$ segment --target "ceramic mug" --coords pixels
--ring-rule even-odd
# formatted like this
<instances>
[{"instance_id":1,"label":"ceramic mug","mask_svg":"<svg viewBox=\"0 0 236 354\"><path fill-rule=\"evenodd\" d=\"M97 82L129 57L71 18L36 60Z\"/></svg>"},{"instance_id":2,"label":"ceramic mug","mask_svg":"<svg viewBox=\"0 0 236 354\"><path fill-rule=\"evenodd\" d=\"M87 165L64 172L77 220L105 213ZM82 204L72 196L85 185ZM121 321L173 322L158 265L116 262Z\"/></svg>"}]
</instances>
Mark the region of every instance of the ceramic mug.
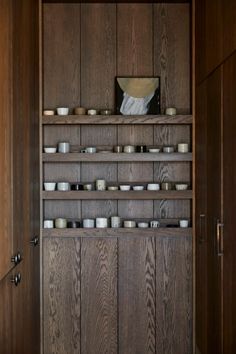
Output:
<instances>
[{"instance_id":1,"label":"ceramic mug","mask_svg":"<svg viewBox=\"0 0 236 354\"><path fill-rule=\"evenodd\" d=\"M69 108L67 107L58 107L57 110L57 114L60 115L68 115L69 111Z\"/></svg>"},{"instance_id":2,"label":"ceramic mug","mask_svg":"<svg viewBox=\"0 0 236 354\"><path fill-rule=\"evenodd\" d=\"M58 182L57 185L57 190L60 191L69 191L70 189L70 183L68 182Z\"/></svg>"},{"instance_id":3,"label":"ceramic mug","mask_svg":"<svg viewBox=\"0 0 236 354\"><path fill-rule=\"evenodd\" d=\"M99 217L97 218L96 219L96 228L107 228L108 226L108 219L103 217Z\"/></svg>"},{"instance_id":4,"label":"ceramic mug","mask_svg":"<svg viewBox=\"0 0 236 354\"><path fill-rule=\"evenodd\" d=\"M189 144L187 143L179 143L178 146L178 152L182 153L186 153L189 152Z\"/></svg>"},{"instance_id":5,"label":"ceramic mug","mask_svg":"<svg viewBox=\"0 0 236 354\"><path fill-rule=\"evenodd\" d=\"M43 224L44 226L44 228L53 228L54 226L54 221L52 220L44 220Z\"/></svg>"},{"instance_id":6,"label":"ceramic mug","mask_svg":"<svg viewBox=\"0 0 236 354\"><path fill-rule=\"evenodd\" d=\"M67 220L63 218L59 218L55 219L55 227L58 228L66 228L67 226Z\"/></svg>"},{"instance_id":7,"label":"ceramic mug","mask_svg":"<svg viewBox=\"0 0 236 354\"><path fill-rule=\"evenodd\" d=\"M61 153L69 153L70 151L70 146L69 142L59 142L58 145L58 152Z\"/></svg>"},{"instance_id":8,"label":"ceramic mug","mask_svg":"<svg viewBox=\"0 0 236 354\"><path fill-rule=\"evenodd\" d=\"M83 228L94 228L95 224L95 223L94 219L84 219L83 222Z\"/></svg>"},{"instance_id":9,"label":"ceramic mug","mask_svg":"<svg viewBox=\"0 0 236 354\"><path fill-rule=\"evenodd\" d=\"M111 227L114 228L120 228L122 224L121 223L121 218L118 216L112 216L111 219Z\"/></svg>"}]
</instances>

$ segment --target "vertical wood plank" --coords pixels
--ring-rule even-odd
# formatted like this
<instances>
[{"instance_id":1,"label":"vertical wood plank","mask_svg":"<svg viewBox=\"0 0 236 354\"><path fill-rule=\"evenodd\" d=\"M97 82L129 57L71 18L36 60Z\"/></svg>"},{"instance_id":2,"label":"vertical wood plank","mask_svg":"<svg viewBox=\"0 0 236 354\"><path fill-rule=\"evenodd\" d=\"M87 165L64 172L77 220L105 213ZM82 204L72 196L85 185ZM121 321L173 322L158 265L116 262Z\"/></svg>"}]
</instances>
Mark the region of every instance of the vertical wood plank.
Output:
<instances>
[{"instance_id":1,"label":"vertical wood plank","mask_svg":"<svg viewBox=\"0 0 236 354\"><path fill-rule=\"evenodd\" d=\"M176 107L179 113L185 114L190 113L190 27L190 11L189 4L154 4L154 74L161 77L161 109L163 113L166 107Z\"/></svg>"},{"instance_id":2,"label":"vertical wood plank","mask_svg":"<svg viewBox=\"0 0 236 354\"><path fill-rule=\"evenodd\" d=\"M43 92L43 104L44 108L54 108L58 106L68 106L71 108L80 104L80 4L44 4L43 7L43 66L44 73Z\"/></svg>"},{"instance_id":3,"label":"vertical wood plank","mask_svg":"<svg viewBox=\"0 0 236 354\"><path fill-rule=\"evenodd\" d=\"M81 4L81 65L82 69L81 74L81 87L83 87L81 94L81 104L87 107L104 108L114 108L114 79L116 71L116 4Z\"/></svg>"},{"instance_id":4,"label":"vertical wood plank","mask_svg":"<svg viewBox=\"0 0 236 354\"><path fill-rule=\"evenodd\" d=\"M156 240L156 352L159 354L188 354L192 352L192 263L192 240L188 237L157 237Z\"/></svg>"},{"instance_id":5,"label":"vertical wood plank","mask_svg":"<svg viewBox=\"0 0 236 354\"><path fill-rule=\"evenodd\" d=\"M117 4L117 76L153 76L153 36L152 5L148 4Z\"/></svg>"},{"instance_id":6,"label":"vertical wood plank","mask_svg":"<svg viewBox=\"0 0 236 354\"><path fill-rule=\"evenodd\" d=\"M120 239L119 242L119 352L127 354L140 353L144 354L149 353L155 353L155 298L156 294L155 283L155 242L153 238L143 238L141 239L136 238L132 239Z\"/></svg>"},{"instance_id":7,"label":"vertical wood plank","mask_svg":"<svg viewBox=\"0 0 236 354\"><path fill-rule=\"evenodd\" d=\"M81 349L82 353L91 354L102 354L106 353L113 354L117 354L117 241L109 239L82 239L81 267L81 300L82 320L81 324L82 328Z\"/></svg>"},{"instance_id":8,"label":"vertical wood plank","mask_svg":"<svg viewBox=\"0 0 236 354\"><path fill-rule=\"evenodd\" d=\"M44 327L44 352L48 354L52 353L62 354L66 353L75 354L80 354L80 239L64 239L54 238L52 239L44 239L43 248L44 283L43 288Z\"/></svg>"}]
</instances>

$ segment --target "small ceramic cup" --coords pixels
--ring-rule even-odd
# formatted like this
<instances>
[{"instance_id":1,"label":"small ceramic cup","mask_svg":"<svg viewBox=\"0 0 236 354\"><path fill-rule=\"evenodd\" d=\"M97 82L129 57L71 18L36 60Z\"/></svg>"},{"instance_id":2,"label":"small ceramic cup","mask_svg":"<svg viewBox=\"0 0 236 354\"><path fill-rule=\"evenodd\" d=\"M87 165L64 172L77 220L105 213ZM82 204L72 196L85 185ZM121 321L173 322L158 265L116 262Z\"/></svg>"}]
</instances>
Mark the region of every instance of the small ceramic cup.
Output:
<instances>
[{"instance_id":1,"label":"small ceramic cup","mask_svg":"<svg viewBox=\"0 0 236 354\"><path fill-rule=\"evenodd\" d=\"M107 190L108 189L110 191L117 191L118 190L118 186L108 186Z\"/></svg>"},{"instance_id":2,"label":"small ceramic cup","mask_svg":"<svg viewBox=\"0 0 236 354\"><path fill-rule=\"evenodd\" d=\"M55 219L55 227L58 228L66 228L67 226L67 220L64 218L59 218Z\"/></svg>"},{"instance_id":3,"label":"small ceramic cup","mask_svg":"<svg viewBox=\"0 0 236 354\"><path fill-rule=\"evenodd\" d=\"M89 153L96 153L97 150L96 147L86 147L86 152Z\"/></svg>"},{"instance_id":4,"label":"small ceramic cup","mask_svg":"<svg viewBox=\"0 0 236 354\"><path fill-rule=\"evenodd\" d=\"M82 107L75 107L74 109L74 113L77 115L85 115L86 113L86 108Z\"/></svg>"},{"instance_id":5,"label":"small ceramic cup","mask_svg":"<svg viewBox=\"0 0 236 354\"><path fill-rule=\"evenodd\" d=\"M152 228L156 228L160 227L160 222L157 220L154 220L150 221L150 227Z\"/></svg>"},{"instance_id":6,"label":"small ceramic cup","mask_svg":"<svg viewBox=\"0 0 236 354\"><path fill-rule=\"evenodd\" d=\"M147 148L146 145L139 145L136 147L136 151L140 153L146 153L147 152Z\"/></svg>"},{"instance_id":7,"label":"small ceramic cup","mask_svg":"<svg viewBox=\"0 0 236 354\"><path fill-rule=\"evenodd\" d=\"M135 185L132 187L134 191L143 191L144 190L144 186L140 185Z\"/></svg>"},{"instance_id":8,"label":"small ceramic cup","mask_svg":"<svg viewBox=\"0 0 236 354\"><path fill-rule=\"evenodd\" d=\"M172 115L170 116L175 115L177 114L177 112L176 108L172 107L168 107L170 108L166 108L165 113L167 115Z\"/></svg>"},{"instance_id":9,"label":"small ceramic cup","mask_svg":"<svg viewBox=\"0 0 236 354\"><path fill-rule=\"evenodd\" d=\"M56 187L56 183L54 182L44 182L44 187L45 191L54 191Z\"/></svg>"},{"instance_id":10,"label":"small ceramic cup","mask_svg":"<svg viewBox=\"0 0 236 354\"><path fill-rule=\"evenodd\" d=\"M83 185L83 189L86 191L92 191L93 187L92 184L88 183Z\"/></svg>"},{"instance_id":11,"label":"small ceramic cup","mask_svg":"<svg viewBox=\"0 0 236 354\"><path fill-rule=\"evenodd\" d=\"M131 145L125 145L123 149L124 153L134 153L135 151L135 146Z\"/></svg>"},{"instance_id":12,"label":"small ceramic cup","mask_svg":"<svg viewBox=\"0 0 236 354\"><path fill-rule=\"evenodd\" d=\"M44 228L54 228L54 221L52 220L44 220L43 225Z\"/></svg>"},{"instance_id":13,"label":"small ceramic cup","mask_svg":"<svg viewBox=\"0 0 236 354\"><path fill-rule=\"evenodd\" d=\"M101 191L107 190L106 189L106 181L103 179L97 179L96 182L96 190Z\"/></svg>"},{"instance_id":14,"label":"small ceramic cup","mask_svg":"<svg viewBox=\"0 0 236 354\"><path fill-rule=\"evenodd\" d=\"M63 116L68 115L69 111L69 108L67 107L58 107L57 109L57 113L58 115L62 115Z\"/></svg>"},{"instance_id":15,"label":"small ceramic cup","mask_svg":"<svg viewBox=\"0 0 236 354\"><path fill-rule=\"evenodd\" d=\"M96 109L88 109L87 114L90 115L98 115L98 110Z\"/></svg>"},{"instance_id":16,"label":"small ceramic cup","mask_svg":"<svg viewBox=\"0 0 236 354\"><path fill-rule=\"evenodd\" d=\"M43 111L43 115L47 116L51 116L55 114L55 110L51 110L47 109Z\"/></svg>"},{"instance_id":17,"label":"small ceramic cup","mask_svg":"<svg viewBox=\"0 0 236 354\"><path fill-rule=\"evenodd\" d=\"M185 219L179 221L179 226L182 228L187 228L189 224L189 221Z\"/></svg>"},{"instance_id":18,"label":"small ceramic cup","mask_svg":"<svg viewBox=\"0 0 236 354\"><path fill-rule=\"evenodd\" d=\"M174 151L174 147L172 146L164 146L163 148L163 152L166 153L173 153Z\"/></svg>"},{"instance_id":19,"label":"small ceramic cup","mask_svg":"<svg viewBox=\"0 0 236 354\"><path fill-rule=\"evenodd\" d=\"M123 191L129 191L131 188L131 186L129 185L120 185L120 190Z\"/></svg>"},{"instance_id":20,"label":"small ceramic cup","mask_svg":"<svg viewBox=\"0 0 236 354\"><path fill-rule=\"evenodd\" d=\"M44 152L47 153L56 153L57 149L56 147L52 146L45 146L44 148Z\"/></svg>"},{"instance_id":21,"label":"small ceramic cup","mask_svg":"<svg viewBox=\"0 0 236 354\"><path fill-rule=\"evenodd\" d=\"M139 222L138 225L139 228L148 228L149 225L148 222Z\"/></svg>"},{"instance_id":22,"label":"small ceramic cup","mask_svg":"<svg viewBox=\"0 0 236 354\"><path fill-rule=\"evenodd\" d=\"M108 219L103 217L99 217L97 218L96 219L96 228L107 228L108 226Z\"/></svg>"},{"instance_id":23,"label":"small ceramic cup","mask_svg":"<svg viewBox=\"0 0 236 354\"><path fill-rule=\"evenodd\" d=\"M178 152L181 153L188 153L189 151L189 144L187 143L179 143L178 146Z\"/></svg>"},{"instance_id":24,"label":"small ceramic cup","mask_svg":"<svg viewBox=\"0 0 236 354\"><path fill-rule=\"evenodd\" d=\"M94 228L95 224L95 220L93 219L84 219L83 222L83 228Z\"/></svg>"},{"instance_id":25,"label":"small ceramic cup","mask_svg":"<svg viewBox=\"0 0 236 354\"><path fill-rule=\"evenodd\" d=\"M114 228L120 228L122 226L121 219L119 216L112 216L111 219L111 227Z\"/></svg>"},{"instance_id":26,"label":"small ceramic cup","mask_svg":"<svg viewBox=\"0 0 236 354\"><path fill-rule=\"evenodd\" d=\"M160 148L149 148L148 152L149 150L149 153L159 153L160 152Z\"/></svg>"},{"instance_id":27,"label":"small ceramic cup","mask_svg":"<svg viewBox=\"0 0 236 354\"><path fill-rule=\"evenodd\" d=\"M70 183L68 182L58 182L57 185L57 190L60 191L69 191L70 189Z\"/></svg>"},{"instance_id":28,"label":"small ceramic cup","mask_svg":"<svg viewBox=\"0 0 236 354\"><path fill-rule=\"evenodd\" d=\"M113 151L116 153L122 153L123 149L124 148L120 145L116 145L118 146L114 146Z\"/></svg>"},{"instance_id":29,"label":"small ceramic cup","mask_svg":"<svg viewBox=\"0 0 236 354\"><path fill-rule=\"evenodd\" d=\"M172 184L169 182L162 182L161 185L161 189L163 190L167 190L165 191L170 190L172 189Z\"/></svg>"},{"instance_id":30,"label":"small ceramic cup","mask_svg":"<svg viewBox=\"0 0 236 354\"><path fill-rule=\"evenodd\" d=\"M68 142L59 142L58 145L58 152L61 153L69 153L70 151L70 143Z\"/></svg>"},{"instance_id":31,"label":"small ceramic cup","mask_svg":"<svg viewBox=\"0 0 236 354\"><path fill-rule=\"evenodd\" d=\"M71 190L76 191L83 190L83 185L78 183L73 183L75 184L71 184Z\"/></svg>"},{"instance_id":32,"label":"small ceramic cup","mask_svg":"<svg viewBox=\"0 0 236 354\"><path fill-rule=\"evenodd\" d=\"M102 109L101 111L100 109L100 114L103 115L112 115L113 111L110 109Z\"/></svg>"},{"instance_id":33,"label":"small ceramic cup","mask_svg":"<svg viewBox=\"0 0 236 354\"><path fill-rule=\"evenodd\" d=\"M188 184L180 183L176 184L175 185L176 190L182 191L183 190L187 190L188 188Z\"/></svg>"},{"instance_id":34,"label":"small ceramic cup","mask_svg":"<svg viewBox=\"0 0 236 354\"><path fill-rule=\"evenodd\" d=\"M125 220L124 223L124 227L127 228L135 228L136 226L136 222L132 220Z\"/></svg>"},{"instance_id":35,"label":"small ceramic cup","mask_svg":"<svg viewBox=\"0 0 236 354\"><path fill-rule=\"evenodd\" d=\"M79 228L80 226L80 222L78 221L68 221L67 224L67 228Z\"/></svg>"},{"instance_id":36,"label":"small ceramic cup","mask_svg":"<svg viewBox=\"0 0 236 354\"><path fill-rule=\"evenodd\" d=\"M149 183L147 186L147 190L151 191L155 191L160 190L160 184L158 183Z\"/></svg>"}]
</instances>

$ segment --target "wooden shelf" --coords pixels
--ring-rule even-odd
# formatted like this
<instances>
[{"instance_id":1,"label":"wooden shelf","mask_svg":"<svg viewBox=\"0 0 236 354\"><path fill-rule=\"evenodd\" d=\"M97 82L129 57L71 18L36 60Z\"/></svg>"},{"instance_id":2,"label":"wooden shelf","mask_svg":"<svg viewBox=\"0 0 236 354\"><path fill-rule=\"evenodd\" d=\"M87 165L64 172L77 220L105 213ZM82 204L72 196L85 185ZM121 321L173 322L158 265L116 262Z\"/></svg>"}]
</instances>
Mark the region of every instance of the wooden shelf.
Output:
<instances>
[{"instance_id":1,"label":"wooden shelf","mask_svg":"<svg viewBox=\"0 0 236 354\"><path fill-rule=\"evenodd\" d=\"M187 236L192 237L192 228L173 228L163 227L154 229L152 228L145 229L137 228L130 229L126 228L109 228L99 229L95 228L91 229L80 228L74 229L43 229L42 232L43 237L66 237L64 238L73 237L121 237L125 238L129 236L136 237L143 237L174 236L178 237L183 236Z\"/></svg>"},{"instance_id":2,"label":"wooden shelf","mask_svg":"<svg viewBox=\"0 0 236 354\"><path fill-rule=\"evenodd\" d=\"M192 124L192 115L178 115L174 116L160 115L138 115L134 116L114 115L98 115L94 116L84 115L75 115L61 116L56 115L52 116L42 116L42 123L46 125L55 124L96 124L100 125L105 124L150 124Z\"/></svg>"},{"instance_id":3,"label":"wooden shelf","mask_svg":"<svg viewBox=\"0 0 236 354\"><path fill-rule=\"evenodd\" d=\"M149 191L145 190L143 191L70 191L66 192L60 191L55 191L51 192L45 191L42 192L42 198L45 200L163 200L170 199L168 200L183 199L192 199L192 190L178 191L174 190L168 191Z\"/></svg>"},{"instance_id":4,"label":"wooden shelf","mask_svg":"<svg viewBox=\"0 0 236 354\"><path fill-rule=\"evenodd\" d=\"M86 153L65 153L67 154L59 153L51 154L43 153L43 162L153 162L157 161L168 162L177 162L192 161L192 153L130 153L132 154L126 153L96 153L92 154Z\"/></svg>"}]
</instances>

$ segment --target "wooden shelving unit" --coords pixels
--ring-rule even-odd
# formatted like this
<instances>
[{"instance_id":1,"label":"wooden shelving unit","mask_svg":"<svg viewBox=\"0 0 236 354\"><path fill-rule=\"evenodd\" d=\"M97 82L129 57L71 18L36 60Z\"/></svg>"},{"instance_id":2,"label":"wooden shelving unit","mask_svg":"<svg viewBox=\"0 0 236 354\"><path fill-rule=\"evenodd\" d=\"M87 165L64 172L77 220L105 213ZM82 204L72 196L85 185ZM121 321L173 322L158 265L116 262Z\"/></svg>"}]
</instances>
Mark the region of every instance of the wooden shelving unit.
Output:
<instances>
[{"instance_id":1,"label":"wooden shelving unit","mask_svg":"<svg viewBox=\"0 0 236 354\"><path fill-rule=\"evenodd\" d=\"M135 228L131 229L127 228L107 228L99 229L95 228L87 229L80 228L74 229L43 229L43 237L76 237L74 238L83 237L117 237L124 238L128 236L137 237L148 237L171 236L187 236L192 237L192 228L167 228L169 227L163 228L161 227L156 229L150 228L145 229Z\"/></svg>"},{"instance_id":2,"label":"wooden shelving unit","mask_svg":"<svg viewBox=\"0 0 236 354\"><path fill-rule=\"evenodd\" d=\"M42 124L49 125L54 124L52 125L69 124L73 125L88 124L97 124L101 125L112 124L119 124L123 125L134 124L169 124L192 124L192 115L178 115L174 116L160 115L143 115L135 116L113 115L97 115L93 116L85 115L75 115L61 116L55 115L53 116L42 116Z\"/></svg>"},{"instance_id":3,"label":"wooden shelving unit","mask_svg":"<svg viewBox=\"0 0 236 354\"><path fill-rule=\"evenodd\" d=\"M43 153L43 162L181 162L192 161L192 153L113 153L107 152L109 153L96 153L92 154L86 153L69 153L65 154L61 153L57 153L53 154Z\"/></svg>"},{"instance_id":4,"label":"wooden shelving unit","mask_svg":"<svg viewBox=\"0 0 236 354\"><path fill-rule=\"evenodd\" d=\"M179 199L177 200L186 199L192 199L192 190L178 191L173 190L169 191L150 191L144 190L146 191L64 191L51 191L53 192L43 191L42 194L42 198L45 200L172 200Z\"/></svg>"}]
</instances>

